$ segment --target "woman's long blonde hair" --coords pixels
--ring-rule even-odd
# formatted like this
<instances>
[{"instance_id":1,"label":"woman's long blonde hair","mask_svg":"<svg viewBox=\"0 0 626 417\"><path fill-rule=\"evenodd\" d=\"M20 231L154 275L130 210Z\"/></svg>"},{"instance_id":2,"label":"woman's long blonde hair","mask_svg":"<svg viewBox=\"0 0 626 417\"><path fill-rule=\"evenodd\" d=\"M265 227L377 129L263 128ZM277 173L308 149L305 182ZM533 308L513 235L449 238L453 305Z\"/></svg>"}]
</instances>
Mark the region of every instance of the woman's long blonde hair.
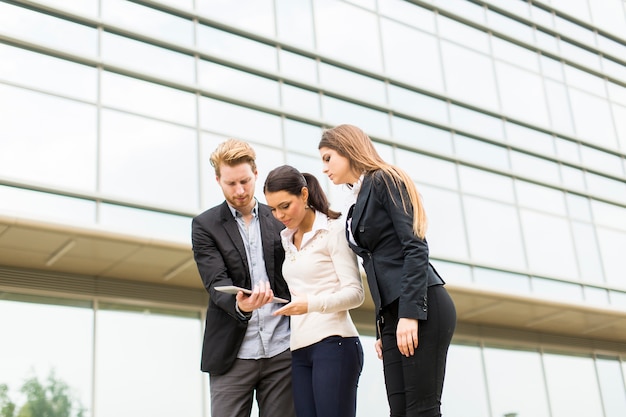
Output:
<instances>
[{"instance_id":1,"label":"woman's long blonde hair","mask_svg":"<svg viewBox=\"0 0 626 417\"><path fill-rule=\"evenodd\" d=\"M323 132L318 148L325 147L334 150L339 154L349 160L351 169L356 173L371 173L379 170L384 173L383 177L386 182L391 179L398 188L406 187L410 204L413 209L413 228L415 235L422 239L426 236L427 219L420 195L413 181L405 171L398 167L386 162L380 157L371 140L361 129L353 125L343 124ZM400 194L403 208L408 214L406 196L401 192Z\"/></svg>"}]
</instances>

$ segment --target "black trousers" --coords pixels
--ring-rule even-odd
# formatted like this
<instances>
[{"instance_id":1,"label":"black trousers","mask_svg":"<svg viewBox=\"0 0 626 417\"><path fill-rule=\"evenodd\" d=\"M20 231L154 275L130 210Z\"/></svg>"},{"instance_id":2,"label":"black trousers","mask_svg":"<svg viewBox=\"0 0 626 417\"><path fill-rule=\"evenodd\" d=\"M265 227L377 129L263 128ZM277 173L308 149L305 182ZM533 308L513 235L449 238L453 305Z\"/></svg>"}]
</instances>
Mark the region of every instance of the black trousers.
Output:
<instances>
[{"instance_id":1,"label":"black trousers","mask_svg":"<svg viewBox=\"0 0 626 417\"><path fill-rule=\"evenodd\" d=\"M456 310L453 302L443 285L428 287L428 319L418 321L418 346L413 356L407 358L401 354L397 346L396 331L398 320L398 300L383 308L380 326L382 339L384 374L391 417L441 417L440 406L445 373L447 353L456 324Z\"/></svg>"}]
</instances>

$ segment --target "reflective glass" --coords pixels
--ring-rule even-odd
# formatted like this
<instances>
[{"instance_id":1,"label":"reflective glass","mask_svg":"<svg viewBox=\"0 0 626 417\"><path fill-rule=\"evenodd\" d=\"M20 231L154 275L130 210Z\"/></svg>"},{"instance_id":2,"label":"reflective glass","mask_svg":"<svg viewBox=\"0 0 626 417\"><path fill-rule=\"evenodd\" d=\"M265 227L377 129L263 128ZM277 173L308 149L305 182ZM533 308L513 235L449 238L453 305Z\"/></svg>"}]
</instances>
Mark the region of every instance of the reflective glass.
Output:
<instances>
[{"instance_id":1,"label":"reflective glass","mask_svg":"<svg viewBox=\"0 0 626 417\"><path fill-rule=\"evenodd\" d=\"M544 380L540 354L537 352L488 348L483 349L492 413L493 416L540 417L550 417L550 410ZM524 391L524 395L518 394Z\"/></svg>"},{"instance_id":2,"label":"reflective glass","mask_svg":"<svg viewBox=\"0 0 626 417\"><path fill-rule=\"evenodd\" d=\"M202 88L219 95L231 97L261 105L275 107L279 107L279 86L277 81L262 77L221 65L206 61L200 61L198 67L199 83Z\"/></svg>"},{"instance_id":3,"label":"reflective glass","mask_svg":"<svg viewBox=\"0 0 626 417\"><path fill-rule=\"evenodd\" d=\"M553 81L545 78L544 83L549 112L552 128L556 131L568 135L573 135L574 133L573 117L570 110L570 103L566 86L562 83Z\"/></svg>"},{"instance_id":4,"label":"reflective glass","mask_svg":"<svg viewBox=\"0 0 626 417\"><path fill-rule=\"evenodd\" d=\"M531 123L538 126L549 127L549 117L542 80L538 74L521 69L503 62L496 62L495 65L502 109L505 114L513 118Z\"/></svg>"},{"instance_id":5,"label":"reflective glass","mask_svg":"<svg viewBox=\"0 0 626 417\"><path fill-rule=\"evenodd\" d=\"M239 62L252 68L256 68L262 70L273 71L277 71L277 53L276 48L253 40L217 29L203 25L198 25L196 30L197 42L198 47L201 51L235 62ZM224 5L229 4L225 9L231 8L235 4L228 1L223 1ZM242 11L249 12L251 9L243 9L241 2L238 2L236 8L242 8ZM258 3L254 0L247 3Z\"/></svg>"},{"instance_id":6,"label":"reflective glass","mask_svg":"<svg viewBox=\"0 0 626 417\"><path fill-rule=\"evenodd\" d=\"M560 42L558 38L551 34L549 34L540 30L536 30L535 33L536 40L536 44L543 50L545 50L555 55L559 55L559 44Z\"/></svg>"},{"instance_id":7,"label":"reflective glass","mask_svg":"<svg viewBox=\"0 0 626 417\"><path fill-rule=\"evenodd\" d=\"M591 209L588 198L584 197L574 194L570 193L566 193L566 197L568 208L568 213L570 217L577 220L581 220L590 222L592 220L591 215Z\"/></svg>"},{"instance_id":8,"label":"reflective glass","mask_svg":"<svg viewBox=\"0 0 626 417\"><path fill-rule=\"evenodd\" d=\"M20 296L12 297L16 300L0 300L0 325L0 332L4 342L0 344L0 384L7 383L12 398L25 399L19 391L27 379L36 378L44 386L48 385L48 377L52 374L59 380L68 385L68 392L76 401L74 405L81 405L86 409L84 416L91 417L93 369L93 309L71 306L71 301L66 304L59 300L38 298L31 298L30 302L20 301ZM23 401L17 401L21 406Z\"/></svg>"},{"instance_id":9,"label":"reflective glass","mask_svg":"<svg viewBox=\"0 0 626 417\"><path fill-rule=\"evenodd\" d=\"M616 129L619 140L619 146L622 153L626 153L626 106L614 105L612 106L613 112L613 117L615 121Z\"/></svg>"},{"instance_id":10,"label":"reflective glass","mask_svg":"<svg viewBox=\"0 0 626 417\"><path fill-rule=\"evenodd\" d=\"M387 0L378 2L379 11L381 14L415 27L420 30L432 33L436 33L435 18L435 14L431 11L414 4L412 4L403 0Z\"/></svg>"},{"instance_id":11,"label":"reflective glass","mask_svg":"<svg viewBox=\"0 0 626 417\"><path fill-rule=\"evenodd\" d=\"M594 1L590 1L589 4L593 21L596 26L601 26L606 30L615 34L620 34L626 24L626 17L623 12L623 6L622 2L618 0L613 1L604 1L598 2Z\"/></svg>"},{"instance_id":12,"label":"reflective glass","mask_svg":"<svg viewBox=\"0 0 626 417\"><path fill-rule=\"evenodd\" d=\"M200 139L200 154L199 158L200 164L200 193L201 197L200 210L204 210L219 204L224 201L223 193L217 181L214 169L210 163L210 155L217 148L219 144L227 140L228 137L209 134L202 132Z\"/></svg>"},{"instance_id":13,"label":"reflective glass","mask_svg":"<svg viewBox=\"0 0 626 417\"><path fill-rule=\"evenodd\" d=\"M437 6L444 8L452 12L457 15L462 16L466 19L474 22L483 24L485 23L484 10L481 5L472 3L465 0L447 0L445 1L437 1Z\"/></svg>"},{"instance_id":14,"label":"reflective glass","mask_svg":"<svg viewBox=\"0 0 626 417\"><path fill-rule=\"evenodd\" d=\"M618 177L624 176L622 157L592 148L583 145L580 148L582 160L585 167L589 169L606 173Z\"/></svg>"},{"instance_id":15,"label":"reflective glass","mask_svg":"<svg viewBox=\"0 0 626 417\"><path fill-rule=\"evenodd\" d=\"M606 85L603 79L567 64L564 67L565 75L568 85L576 87L585 90L590 93L605 98L606 96Z\"/></svg>"},{"instance_id":16,"label":"reflective glass","mask_svg":"<svg viewBox=\"0 0 626 417\"><path fill-rule=\"evenodd\" d=\"M78 13L92 17L95 17L98 13L98 4L99 0L36 0L33 2L38 3L52 5L53 7L71 11L72 12Z\"/></svg>"},{"instance_id":17,"label":"reflective glass","mask_svg":"<svg viewBox=\"0 0 626 417\"><path fill-rule=\"evenodd\" d=\"M455 154L460 160L474 163L502 170L508 170L509 166L508 157L508 152L506 148L457 134L454 137Z\"/></svg>"},{"instance_id":18,"label":"reflective glass","mask_svg":"<svg viewBox=\"0 0 626 417\"><path fill-rule=\"evenodd\" d=\"M23 85L74 98L90 101L96 101L97 83L97 69L68 61L10 46L0 43L0 80Z\"/></svg>"},{"instance_id":19,"label":"reflective glass","mask_svg":"<svg viewBox=\"0 0 626 417\"><path fill-rule=\"evenodd\" d=\"M584 298L585 302L591 303L597 306L601 306L605 307L610 303L608 291L606 289L584 286L583 288ZM587 279L583 274L583 280Z\"/></svg>"},{"instance_id":20,"label":"reflective glass","mask_svg":"<svg viewBox=\"0 0 626 417\"><path fill-rule=\"evenodd\" d=\"M101 93L102 103L106 106L110 106L122 110L126 110L139 114L161 118L161 119L193 126L196 120L196 98L194 94L152 83L108 72L103 72L101 78Z\"/></svg>"},{"instance_id":21,"label":"reflective glass","mask_svg":"<svg viewBox=\"0 0 626 417\"><path fill-rule=\"evenodd\" d=\"M337 0L317 0L315 4L316 41L317 48L321 53L350 64L376 71L382 71L381 47L379 40L378 19L376 14Z\"/></svg>"},{"instance_id":22,"label":"reflective glass","mask_svg":"<svg viewBox=\"0 0 626 417\"><path fill-rule=\"evenodd\" d=\"M436 37L382 17L380 23L383 46L385 52L384 59L384 66L386 74L391 77L425 89L429 91L443 92L444 88L438 43Z\"/></svg>"},{"instance_id":23,"label":"reflective glass","mask_svg":"<svg viewBox=\"0 0 626 417\"><path fill-rule=\"evenodd\" d=\"M322 109L324 120L328 121L331 125L337 125L346 123L353 124L358 126L368 133L368 135L386 138L390 136L389 118L388 114L375 110L327 96L322 96Z\"/></svg>"},{"instance_id":24,"label":"reflective glass","mask_svg":"<svg viewBox=\"0 0 626 417\"><path fill-rule=\"evenodd\" d=\"M619 104L626 106L626 87L624 87L615 83L607 81L606 83L610 100Z\"/></svg>"},{"instance_id":25,"label":"reflective glass","mask_svg":"<svg viewBox=\"0 0 626 417\"><path fill-rule=\"evenodd\" d=\"M620 291L615 291L611 290L609 292L610 304L622 310L626 308L626 292Z\"/></svg>"},{"instance_id":26,"label":"reflective glass","mask_svg":"<svg viewBox=\"0 0 626 417\"><path fill-rule=\"evenodd\" d=\"M494 117L463 107L451 104L450 108L451 124L461 132L473 133L484 137L498 140L504 142L504 133L503 122L500 118Z\"/></svg>"},{"instance_id":27,"label":"reflective glass","mask_svg":"<svg viewBox=\"0 0 626 417\"><path fill-rule=\"evenodd\" d=\"M626 218L624 208L619 206L592 199L591 203L594 223L626 231Z\"/></svg>"},{"instance_id":28,"label":"reflective glass","mask_svg":"<svg viewBox=\"0 0 626 417\"><path fill-rule=\"evenodd\" d=\"M480 348L476 346L468 346L452 344L449 349L448 353L444 386L442 397L442 415L456 417L483 417L489 415L489 404L482 357Z\"/></svg>"},{"instance_id":29,"label":"reflective glass","mask_svg":"<svg viewBox=\"0 0 626 417\"><path fill-rule=\"evenodd\" d=\"M528 276L514 273L490 269L475 267L473 270L475 284L476 284L490 291L503 291L511 294L524 295L529 295L531 291L530 288L530 280Z\"/></svg>"},{"instance_id":30,"label":"reflective glass","mask_svg":"<svg viewBox=\"0 0 626 417\"><path fill-rule=\"evenodd\" d=\"M531 15L531 19L540 25L550 28L554 28L554 17L552 12L538 7L532 4L530 8ZM511 2L505 1L509 4Z\"/></svg>"},{"instance_id":31,"label":"reflective glass","mask_svg":"<svg viewBox=\"0 0 626 417\"><path fill-rule=\"evenodd\" d=\"M615 78L620 81L626 81L626 66L616 61L606 57L601 58L602 64L603 72L610 76Z\"/></svg>"},{"instance_id":32,"label":"reflective glass","mask_svg":"<svg viewBox=\"0 0 626 417\"><path fill-rule=\"evenodd\" d=\"M496 267L511 269L526 269L526 265L518 214L517 209L509 205L464 195L463 200L464 213L469 237L470 256L472 260Z\"/></svg>"},{"instance_id":33,"label":"reflective glass","mask_svg":"<svg viewBox=\"0 0 626 417\"><path fill-rule=\"evenodd\" d=\"M94 191L96 184L96 122L96 110L95 106L17 88L0 85L0 175L17 180L56 186L69 189ZM36 124L32 121L36 114Z\"/></svg>"},{"instance_id":34,"label":"reflective glass","mask_svg":"<svg viewBox=\"0 0 626 417\"><path fill-rule=\"evenodd\" d=\"M277 37L288 43L303 46L309 49L313 49L314 45L314 31L312 11L312 6L310 0L275 0L276 16Z\"/></svg>"},{"instance_id":35,"label":"reflective glass","mask_svg":"<svg viewBox=\"0 0 626 417\"><path fill-rule=\"evenodd\" d=\"M189 20L145 6L139 4L131 1L121 0L102 0L102 17L105 21L152 37L187 46L193 46L193 22Z\"/></svg>"},{"instance_id":36,"label":"reflective glass","mask_svg":"<svg viewBox=\"0 0 626 417\"><path fill-rule=\"evenodd\" d=\"M514 151L510 151L510 156L512 168L512 172L521 176L522 177L534 179L543 182L548 182L554 184L560 184L559 168L557 164L551 161Z\"/></svg>"},{"instance_id":37,"label":"reflective glass","mask_svg":"<svg viewBox=\"0 0 626 417\"><path fill-rule=\"evenodd\" d=\"M455 163L425 155L400 149L395 149L395 162L409 174L414 181L439 186L446 188L458 189L458 181Z\"/></svg>"},{"instance_id":38,"label":"reflective glass","mask_svg":"<svg viewBox=\"0 0 626 417\"><path fill-rule=\"evenodd\" d=\"M197 147L195 130L113 111L103 110L101 121L100 166L100 191L108 195L120 197L131 201L168 207L193 208L198 207Z\"/></svg>"},{"instance_id":39,"label":"reflective glass","mask_svg":"<svg viewBox=\"0 0 626 417\"><path fill-rule=\"evenodd\" d=\"M540 55L539 61L540 59L541 70L544 77L549 77L555 80L565 82L563 64L562 62L544 55Z\"/></svg>"},{"instance_id":40,"label":"reflective glass","mask_svg":"<svg viewBox=\"0 0 626 417\"><path fill-rule=\"evenodd\" d=\"M445 101L409 90L404 88L393 85L388 85L389 102L391 107L395 110L404 113L442 124L449 124L447 106Z\"/></svg>"},{"instance_id":41,"label":"reflective glass","mask_svg":"<svg viewBox=\"0 0 626 417\"><path fill-rule=\"evenodd\" d=\"M319 67L320 83L322 88L357 99L380 105L387 105L385 82L357 74L322 62Z\"/></svg>"},{"instance_id":42,"label":"reflective glass","mask_svg":"<svg viewBox=\"0 0 626 417\"><path fill-rule=\"evenodd\" d=\"M561 11L566 13L586 22L590 22L589 9L587 0L552 0L551 3L554 8Z\"/></svg>"},{"instance_id":43,"label":"reflective glass","mask_svg":"<svg viewBox=\"0 0 626 417\"><path fill-rule=\"evenodd\" d=\"M558 158L563 161L570 162L576 164L580 164L580 149L579 145L575 142L563 138L555 137L555 145L557 153Z\"/></svg>"},{"instance_id":44,"label":"reflective glass","mask_svg":"<svg viewBox=\"0 0 626 417\"><path fill-rule=\"evenodd\" d=\"M567 219L524 209L520 209L520 213L525 247L530 271L535 274L574 280L578 280L579 278L571 230Z\"/></svg>"},{"instance_id":45,"label":"reflective glass","mask_svg":"<svg viewBox=\"0 0 626 417\"><path fill-rule=\"evenodd\" d=\"M510 122L505 122L504 124L507 138L507 142L514 146L530 150L543 155L555 155L554 143L553 138L551 135L517 124Z\"/></svg>"},{"instance_id":46,"label":"reflective glass","mask_svg":"<svg viewBox=\"0 0 626 417\"><path fill-rule=\"evenodd\" d=\"M455 43L463 45L470 48L475 49L486 54L490 53L489 37L487 33L447 17L442 15L438 14L437 19L438 32L440 36Z\"/></svg>"},{"instance_id":47,"label":"reflective glass","mask_svg":"<svg viewBox=\"0 0 626 417\"><path fill-rule=\"evenodd\" d=\"M244 140L250 140L276 146L282 146L282 136L281 121L280 117L254 110L244 107L231 104L205 97L200 97L200 124L202 128L211 131Z\"/></svg>"},{"instance_id":48,"label":"reflective glass","mask_svg":"<svg viewBox=\"0 0 626 417\"><path fill-rule=\"evenodd\" d=\"M588 189L587 188L585 182L585 174L583 170L577 168L573 168L565 165L561 165L560 168L562 183L568 190L584 192Z\"/></svg>"},{"instance_id":49,"label":"reflective glass","mask_svg":"<svg viewBox=\"0 0 626 417\"><path fill-rule=\"evenodd\" d=\"M552 412L551 417L592 416L602 416L603 414L597 379L592 358L569 356L545 353L543 359L545 374Z\"/></svg>"},{"instance_id":50,"label":"reflective glass","mask_svg":"<svg viewBox=\"0 0 626 417\"><path fill-rule=\"evenodd\" d=\"M198 369L201 343L201 324L199 318L167 315L145 309L141 311L126 311L115 309L108 310L105 306L96 313L96 326L98 334L96 345L96 403L95 415L103 417L111 417L145 415L160 417L179 415L198 417L203 416L202 383L204 376Z\"/></svg>"},{"instance_id":51,"label":"reflective glass","mask_svg":"<svg viewBox=\"0 0 626 417\"><path fill-rule=\"evenodd\" d=\"M515 180L516 190L516 194L519 205L538 210L548 212L559 215L566 216L567 212L563 191L558 190L520 180Z\"/></svg>"},{"instance_id":52,"label":"reflective glass","mask_svg":"<svg viewBox=\"0 0 626 417\"><path fill-rule=\"evenodd\" d=\"M532 277L531 283L532 289L534 294L549 300L569 302L577 304L584 300L582 286L553 280L540 278L536 277ZM575 279L571 278L569 279L573 280Z\"/></svg>"},{"instance_id":53,"label":"reflective glass","mask_svg":"<svg viewBox=\"0 0 626 417\"><path fill-rule=\"evenodd\" d=\"M592 47L596 47L596 43L594 31L586 28L578 24L566 19L559 16L555 16L555 27L558 32L566 37L587 45Z\"/></svg>"},{"instance_id":54,"label":"reflective glass","mask_svg":"<svg viewBox=\"0 0 626 417\"><path fill-rule=\"evenodd\" d=\"M435 267L437 271L443 278L446 283L455 284L471 284L472 278L472 271L470 266L461 264L439 260L431 260L431 262Z\"/></svg>"},{"instance_id":55,"label":"reflective glass","mask_svg":"<svg viewBox=\"0 0 626 417\"><path fill-rule=\"evenodd\" d=\"M318 93L285 84L280 84L281 94L281 105L285 112L289 114L296 114L315 119L319 119L321 112L321 105L320 96Z\"/></svg>"},{"instance_id":56,"label":"reflective glass","mask_svg":"<svg viewBox=\"0 0 626 417\"><path fill-rule=\"evenodd\" d=\"M586 68L590 68L597 71L601 71L600 57L596 54L585 49L579 47L568 42L561 40L560 44L560 48L561 54L565 59L572 61L584 66Z\"/></svg>"},{"instance_id":57,"label":"reflective glass","mask_svg":"<svg viewBox=\"0 0 626 417\"><path fill-rule=\"evenodd\" d=\"M101 56L105 62L126 69L163 78L191 84L195 83L195 62L193 57L162 48L109 33L103 32L101 39Z\"/></svg>"},{"instance_id":58,"label":"reflective glass","mask_svg":"<svg viewBox=\"0 0 626 417\"><path fill-rule=\"evenodd\" d=\"M626 286L626 277L624 274L624 248L626 248L626 232L619 231L601 227L597 227L596 230L602 261L603 268L607 283L622 288Z\"/></svg>"},{"instance_id":59,"label":"reflective glass","mask_svg":"<svg viewBox=\"0 0 626 417\"><path fill-rule=\"evenodd\" d=\"M318 145L321 138L322 130L320 127L303 123L288 119L284 119L284 126L285 146L287 150L303 153L314 157L320 159ZM318 160L318 166L315 172L320 171L321 173L321 164Z\"/></svg>"},{"instance_id":60,"label":"reflective glass","mask_svg":"<svg viewBox=\"0 0 626 417\"><path fill-rule=\"evenodd\" d=\"M539 61L539 55L535 52L499 38L497 37L492 37L492 42L491 43L494 57L500 60L506 61L517 66L520 66L530 71L536 72L540 72Z\"/></svg>"},{"instance_id":61,"label":"reflective glass","mask_svg":"<svg viewBox=\"0 0 626 417\"><path fill-rule=\"evenodd\" d=\"M574 240L573 240L581 281L591 283L603 283L604 279L601 260L594 227L587 223L573 221L571 224Z\"/></svg>"},{"instance_id":62,"label":"reflective glass","mask_svg":"<svg viewBox=\"0 0 626 417\"><path fill-rule=\"evenodd\" d=\"M534 40L532 27L496 12L487 9L487 18L488 26L497 32L502 33L520 41L524 42L532 45Z\"/></svg>"},{"instance_id":63,"label":"reflective glass","mask_svg":"<svg viewBox=\"0 0 626 417\"><path fill-rule=\"evenodd\" d=\"M200 14L225 24L231 25L256 33L271 37L275 37L275 32L274 9L272 0L242 0L235 2L228 0L196 0L196 8Z\"/></svg>"},{"instance_id":64,"label":"reflective glass","mask_svg":"<svg viewBox=\"0 0 626 417\"><path fill-rule=\"evenodd\" d=\"M617 356L610 358L596 358L596 367L600 384L602 398L603 402L605 417L620 417L626 415L626 387L624 384L624 378L620 366L620 360Z\"/></svg>"},{"instance_id":65,"label":"reflective glass","mask_svg":"<svg viewBox=\"0 0 626 417\"><path fill-rule=\"evenodd\" d=\"M617 180L594 174L590 172L585 172L585 179L589 192L593 195L620 203L626 204L626 182L623 180Z\"/></svg>"},{"instance_id":66,"label":"reflective glass","mask_svg":"<svg viewBox=\"0 0 626 417\"><path fill-rule=\"evenodd\" d=\"M530 13L529 6L528 2L524 0L520 1L498 0L487 0L487 3L492 4L502 9L507 10L517 15L528 18Z\"/></svg>"},{"instance_id":67,"label":"reflective glass","mask_svg":"<svg viewBox=\"0 0 626 417\"><path fill-rule=\"evenodd\" d=\"M418 149L423 149L450 156L453 154L452 139L451 132L402 118L393 116L392 119L392 128L394 140L399 143Z\"/></svg>"},{"instance_id":68,"label":"reflective glass","mask_svg":"<svg viewBox=\"0 0 626 417\"><path fill-rule=\"evenodd\" d=\"M27 41L44 47L48 47L76 54L92 57L96 57L97 43L97 33L96 29L17 6L0 1L0 26L3 34Z\"/></svg>"},{"instance_id":69,"label":"reflective glass","mask_svg":"<svg viewBox=\"0 0 626 417\"><path fill-rule=\"evenodd\" d=\"M512 178L482 170L462 165L459 165L459 175L462 192L466 193L498 200L513 204L515 201L515 197Z\"/></svg>"},{"instance_id":70,"label":"reflective glass","mask_svg":"<svg viewBox=\"0 0 626 417\"><path fill-rule=\"evenodd\" d=\"M280 73L286 77L296 80L301 80L314 85L318 85L317 62L313 59L298 55L281 49L279 52L280 69Z\"/></svg>"}]
</instances>

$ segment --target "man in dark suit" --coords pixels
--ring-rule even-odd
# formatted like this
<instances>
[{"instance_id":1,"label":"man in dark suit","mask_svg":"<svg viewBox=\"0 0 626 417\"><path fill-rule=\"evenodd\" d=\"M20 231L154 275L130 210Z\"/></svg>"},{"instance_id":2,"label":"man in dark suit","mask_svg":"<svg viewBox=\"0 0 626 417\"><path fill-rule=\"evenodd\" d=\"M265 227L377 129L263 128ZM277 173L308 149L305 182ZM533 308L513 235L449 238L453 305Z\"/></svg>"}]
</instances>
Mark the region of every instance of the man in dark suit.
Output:
<instances>
[{"instance_id":1,"label":"man in dark suit","mask_svg":"<svg viewBox=\"0 0 626 417\"><path fill-rule=\"evenodd\" d=\"M224 202L196 216L192 223L192 241L195 260L203 283L210 296L207 312L201 364L201 370L209 373L212 417L250 417L255 392L261 416L295 416L291 386L291 355L289 349L289 320L287 316L272 316L281 305L272 302L274 297L291 298L281 272L284 254L280 239L280 231L284 226L275 219L267 206L258 202L254 196L257 173L254 150L245 142L229 139L218 146L211 156L211 163L225 198ZM239 291L234 295L217 291L215 287L230 285L252 289L249 295Z\"/></svg>"}]
</instances>

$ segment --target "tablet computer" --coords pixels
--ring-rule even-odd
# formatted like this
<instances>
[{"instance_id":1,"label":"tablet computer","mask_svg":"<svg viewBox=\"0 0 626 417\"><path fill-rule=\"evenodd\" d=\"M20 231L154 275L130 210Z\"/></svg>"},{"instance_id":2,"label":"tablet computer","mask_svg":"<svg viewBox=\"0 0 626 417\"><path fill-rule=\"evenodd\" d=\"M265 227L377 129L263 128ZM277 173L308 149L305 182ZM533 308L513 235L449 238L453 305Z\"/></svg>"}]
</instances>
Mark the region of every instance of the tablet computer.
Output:
<instances>
[{"instance_id":1,"label":"tablet computer","mask_svg":"<svg viewBox=\"0 0 626 417\"><path fill-rule=\"evenodd\" d=\"M238 291L242 291L246 294L251 294L252 292L251 290L236 286L230 285L228 286L215 286L214 289L218 291L230 294L237 294ZM274 297L272 302L275 303L289 303L289 300L284 299L279 297Z\"/></svg>"}]
</instances>

